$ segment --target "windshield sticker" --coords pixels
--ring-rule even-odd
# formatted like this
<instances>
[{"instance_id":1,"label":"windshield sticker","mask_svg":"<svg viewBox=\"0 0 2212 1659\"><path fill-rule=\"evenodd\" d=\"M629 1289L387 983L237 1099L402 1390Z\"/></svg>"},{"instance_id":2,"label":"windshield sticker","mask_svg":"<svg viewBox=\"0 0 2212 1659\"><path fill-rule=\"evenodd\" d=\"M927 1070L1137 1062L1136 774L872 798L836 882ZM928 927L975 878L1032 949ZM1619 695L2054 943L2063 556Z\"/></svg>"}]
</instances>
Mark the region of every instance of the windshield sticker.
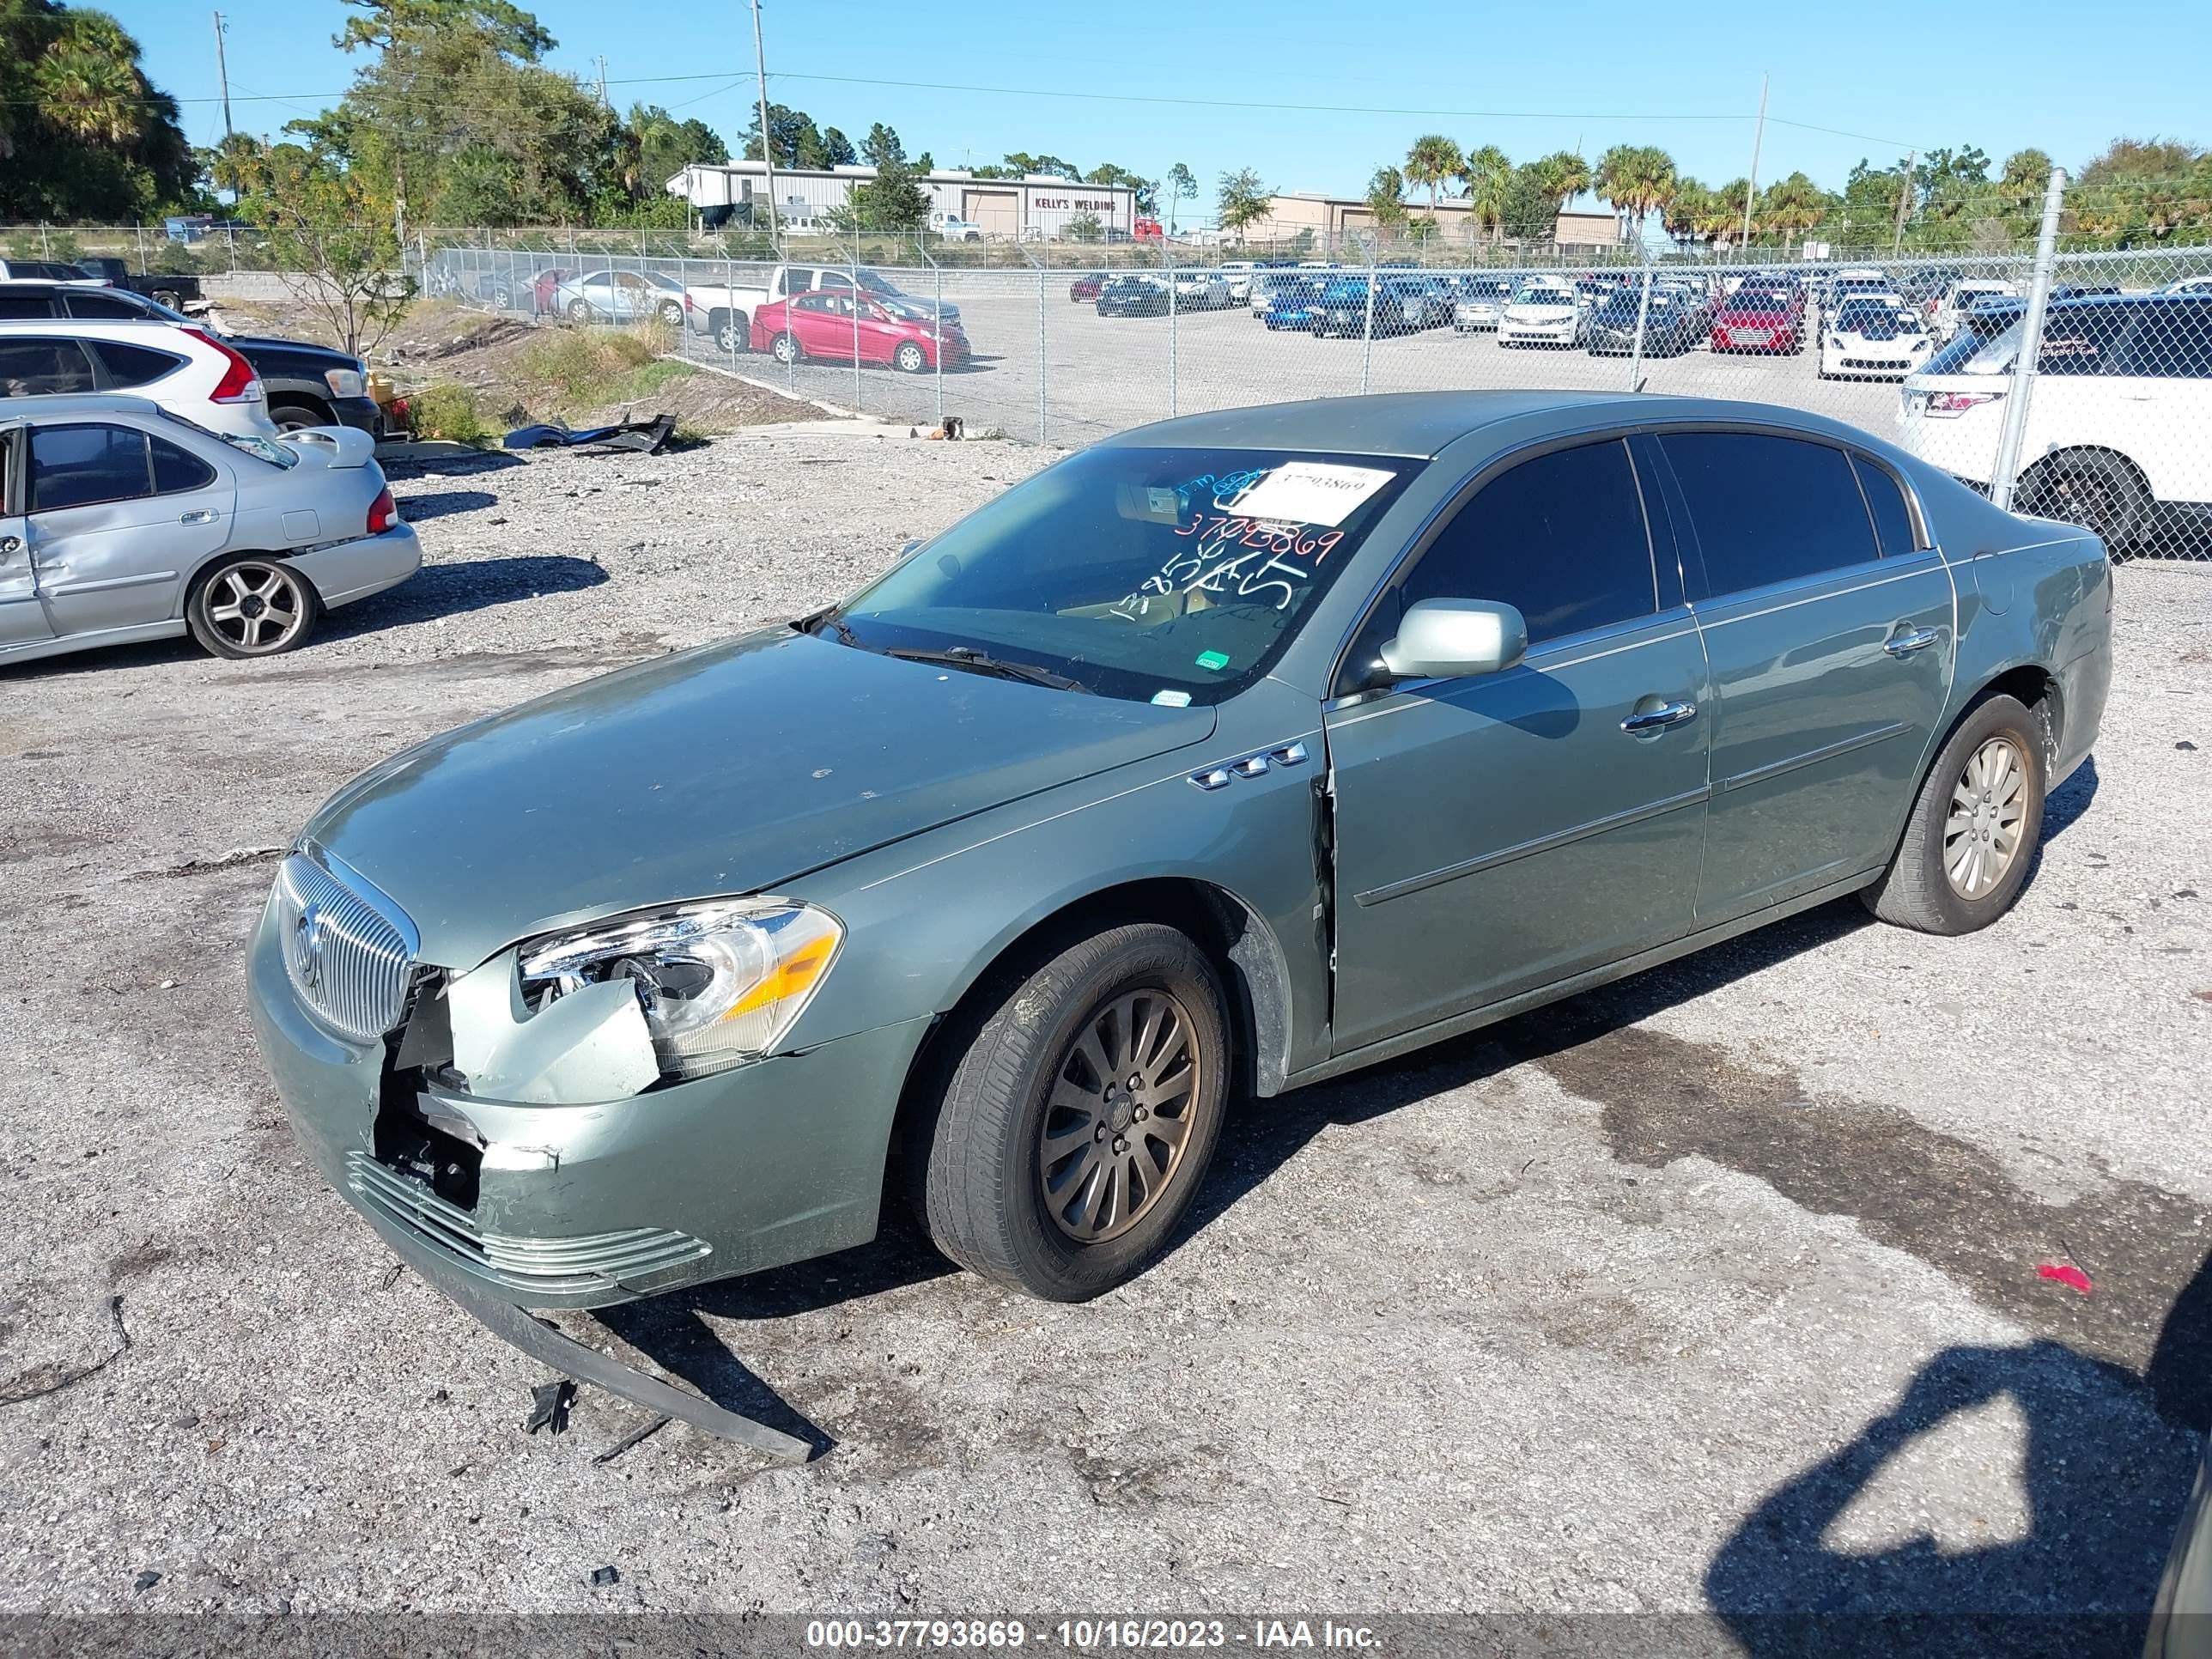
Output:
<instances>
[{"instance_id":1,"label":"windshield sticker","mask_svg":"<svg viewBox=\"0 0 2212 1659\"><path fill-rule=\"evenodd\" d=\"M1231 659L1226 653L1214 650L1207 650L1198 654L1195 659L1197 666L1213 672L1218 672L1228 667Z\"/></svg>"},{"instance_id":2,"label":"windshield sticker","mask_svg":"<svg viewBox=\"0 0 2212 1659\"><path fill-rule=\"evenodd\" d=\"M1387 470L1310 462L1289 462L1277 468L1234 500L1235 510L1249 517L1291 520L1300 524L1334 526L1391 481L1395 473Z\"/></svg>"},{"instance_id":3,"label":"windshield sticker","mask_svg":"<svg viewBox=\"0 0 2212 1659\"><path fill-rule=\"evenodd\" d=\"M1187 691L1164 690L1155 693L1150 702L1156 706L1180 708L1187 707L1192 702L1192 694Z\"/></svg>"}]
</instances>

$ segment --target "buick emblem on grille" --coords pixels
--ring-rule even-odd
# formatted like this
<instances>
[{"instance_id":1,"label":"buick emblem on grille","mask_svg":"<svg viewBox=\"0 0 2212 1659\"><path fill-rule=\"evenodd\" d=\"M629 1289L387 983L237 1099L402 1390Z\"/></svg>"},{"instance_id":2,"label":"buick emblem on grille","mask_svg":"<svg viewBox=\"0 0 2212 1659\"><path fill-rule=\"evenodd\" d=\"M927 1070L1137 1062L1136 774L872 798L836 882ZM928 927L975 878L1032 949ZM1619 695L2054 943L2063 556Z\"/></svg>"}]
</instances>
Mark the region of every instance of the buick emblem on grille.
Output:
<instances>
[{"instance_id":1,"label":"buick emblem on grille","mask_svg":"<svg viewBox=\"0 0 2212 1659\"><path fill-rule=\"evenodd\" d=\"M298 972L303 988L313 989L320 987L323 971L322 951L324 943L321 909L317 902L310 900L301 909L295 924L298 946Z\"/></svg>"}]
</instances>

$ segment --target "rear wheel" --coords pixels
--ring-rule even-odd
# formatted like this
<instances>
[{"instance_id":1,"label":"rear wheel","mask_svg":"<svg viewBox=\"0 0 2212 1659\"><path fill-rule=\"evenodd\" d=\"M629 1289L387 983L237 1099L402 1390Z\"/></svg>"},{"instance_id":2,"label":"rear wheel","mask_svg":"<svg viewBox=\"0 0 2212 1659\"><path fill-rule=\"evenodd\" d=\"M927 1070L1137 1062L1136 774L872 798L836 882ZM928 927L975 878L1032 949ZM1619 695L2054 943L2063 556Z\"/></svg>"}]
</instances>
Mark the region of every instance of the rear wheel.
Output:
<instances>
[{"instance_id":1,"label":"rear wheel","mask_svg":"<svg viewBox=\"0 0 2212 1659\"><path fill-rule=\"evenodd\" d=\"M1926 776L1888 870L1861 896L1872 913L1885 921L1936 934L1960 935L1989 926L2011 907L2024 884L2041 833L2045 787L2036 720L2027 708L2011 696L1996 696L1975 707L1955 731Z\"/></svg>"},{"instance_id":2,"label":"rear wheel","mask_svg":"<svg viewBox=\"0 0 2212 1659\"><path fill-rule=\"evenodd\" d=\"M787 365L795 364L803 359L804 352L795 336L787 331L780 332L775 336L771 347L772 355L777 362Z\"/></svg>"},{"instance_id":3,"label":"rear wheel","mask_svg":"<svg viewBox=\"0 0 2212 1659\"><path fill-rule=\"evenodd\" d=\"M735 313L717 313L714 325L715 347L722 355L733 356L750 348L749 325L742 315Z\"/></svg>"},{"instance_id":4,"label":"rear wheel","mask_svg":"<svg viewBox=\"0 0 2212 1659\"><path fill-rule=\"evenodd\" d=\"M658 309L658 315L660 321L672 327L682 326L686 313L681 302L673 300L662 301Z\"/></svg>"},{"instance_id":5,"label":"rear wheel","mask_svg":"<svg viewBox=\"0 0 2212 1659\"><path fill-rule=\"evenodd\" d=\"M1000 980L975 1033L954 1060L933 1124L913 1155L916 1198L932 1238L949 1257L994 1282L1054 1301L1085 1301L1133 1277L1163 1249L1188 1211L1213 1152L1224 1113L1229 1065L1226 1003L1212 965L1188 937L1163 924L1139 923L1113 928L1073 943L1029 973Z\"/></svg>"},{"instance_id":6,"label":"rear wheel","mask_svg":"<svg viewBox=\"0 0 2212 1659\"><path fill-rule=\"evenodd\" d=\"M2116 456L2093 451L2062 452L2040 462L2023 478L2016 504L2021 512L2076 524L2094 532L2111 548L2123 549L2143 534L2151 500L2136 471Z\"/></svg>"},{"instance_id":7,"label":"rear wheel","mask_svg":"<svg viewBox=\"0 0 2212 1659\"><path fill-rule=\"evenodd\" d=\"M306 640L321 613L321 602L312 584L295 568L279 559L246 558L219 567L198 582L186 605L187 624L195 640L211 654L231 659L266 657L294 649Z\"/></svg>"}]
</instances>

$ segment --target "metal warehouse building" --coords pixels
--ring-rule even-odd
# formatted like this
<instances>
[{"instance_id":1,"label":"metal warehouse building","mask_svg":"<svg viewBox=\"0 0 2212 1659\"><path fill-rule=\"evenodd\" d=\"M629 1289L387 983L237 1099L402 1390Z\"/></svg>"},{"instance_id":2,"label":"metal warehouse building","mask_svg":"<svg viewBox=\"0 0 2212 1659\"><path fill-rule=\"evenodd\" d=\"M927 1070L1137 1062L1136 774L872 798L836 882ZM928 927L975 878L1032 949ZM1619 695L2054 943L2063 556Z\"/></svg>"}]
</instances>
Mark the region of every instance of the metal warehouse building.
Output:
<instances>
[{"instance_id":1,"label":"metal warehouse building","mask_svg":"<svg viewBox=\"0 0 2212 1659\"><path fill-rule=\"evenodd\" d=\"M1018 240L1026 234L1048 238L1060 236L1069 222L1086 216L1096 219L1102 229L1133 233L1136 211L1133 191L1130 187L1087 185L1050 175L1030 175L1019 179L982 179L963 170L939 170L918 181L930 198L932 226L953 217L975 223L990 239ZM845 166L825 170L775 169L774 179L777 216L793 228L805 229L829 210L847 204L854 185L873 178L874 169L865 166ZM665 189L709 214L724 208L753 210L764 188L763 165L757 159L720 165L696 164L668 180Z\"/></svg>"}]
</instances>

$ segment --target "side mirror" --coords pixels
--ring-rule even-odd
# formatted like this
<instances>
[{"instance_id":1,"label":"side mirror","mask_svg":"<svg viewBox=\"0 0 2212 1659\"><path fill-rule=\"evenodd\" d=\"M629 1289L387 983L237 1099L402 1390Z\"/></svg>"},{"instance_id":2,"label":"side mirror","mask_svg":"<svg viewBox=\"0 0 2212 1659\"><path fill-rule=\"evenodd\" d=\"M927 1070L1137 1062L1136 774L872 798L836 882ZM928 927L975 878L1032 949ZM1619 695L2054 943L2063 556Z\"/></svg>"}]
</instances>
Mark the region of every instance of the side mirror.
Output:
<instances>
[{"instance_id":1,"label":"side mirror","mask_svg":"<svg viewBox=\"0 0 2212 1659\"><path fill-rule=\"evenodd\" d=\"M1496 673L1517 665L1526 654L1528 641L1526 622L1516 607L1506 604L1451 599L1418 601L1403 613L1396 635L1381 649L1383 665L1398 678L1460 678Z\"/></svg>"}]
</instances>

